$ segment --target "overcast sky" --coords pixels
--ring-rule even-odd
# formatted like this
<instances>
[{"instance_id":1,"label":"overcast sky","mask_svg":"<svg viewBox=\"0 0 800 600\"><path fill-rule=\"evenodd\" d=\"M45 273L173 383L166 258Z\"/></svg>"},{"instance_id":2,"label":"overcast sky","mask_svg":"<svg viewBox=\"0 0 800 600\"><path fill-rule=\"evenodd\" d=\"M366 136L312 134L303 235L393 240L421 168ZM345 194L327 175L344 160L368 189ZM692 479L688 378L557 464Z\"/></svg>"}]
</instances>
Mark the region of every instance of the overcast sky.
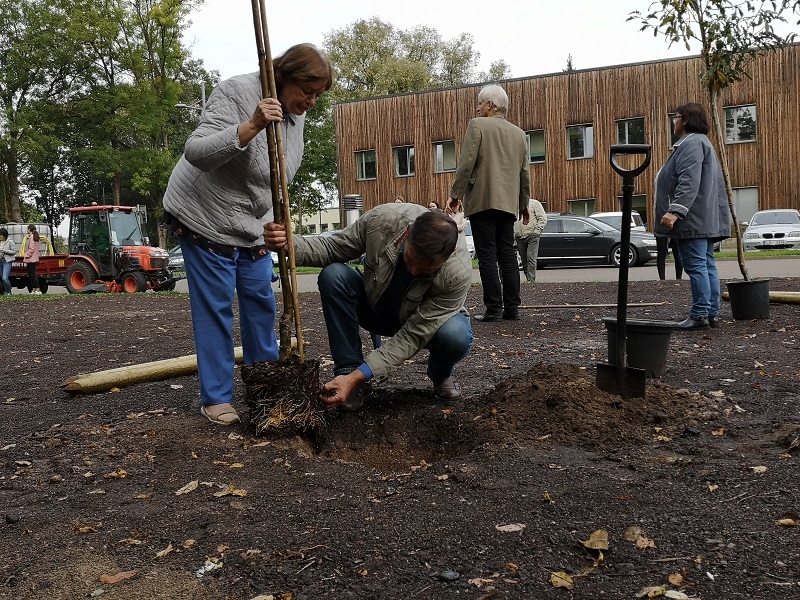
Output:
<instances>
[{"instance_id":1,"label":"overcast sky","mask_svg":"<svg viewBox=\"0 0 800 600\"><path fill-rule=\"evenodd\" d=\"M309 42L321 46L325 35L335 29L342 29L357 20L376 16L400 29L409 29L421 24L434 28L446 39L452 39L464 32L471 33L475 41L474 48L480 54L479 71L487 71L491 62L502 58L510 66L512 77L522 77L562 71L571 53L574 68L581 69L684 56L697 53L682 46L669 48L663 38L654 38L651 32L640 32L636 22L625 22L632 10L646 11L652 0L509 0L483 3L447 0L406 0L397 2L352 0L283 0L265 2L271 49L274 56L296 43ZM193 24L184 38L194 57L203 60L207 70L219 70L222 78L258 70L251 3L245 0L205 0L205 5L189 17Z\"/></svg>"}]
</instances>

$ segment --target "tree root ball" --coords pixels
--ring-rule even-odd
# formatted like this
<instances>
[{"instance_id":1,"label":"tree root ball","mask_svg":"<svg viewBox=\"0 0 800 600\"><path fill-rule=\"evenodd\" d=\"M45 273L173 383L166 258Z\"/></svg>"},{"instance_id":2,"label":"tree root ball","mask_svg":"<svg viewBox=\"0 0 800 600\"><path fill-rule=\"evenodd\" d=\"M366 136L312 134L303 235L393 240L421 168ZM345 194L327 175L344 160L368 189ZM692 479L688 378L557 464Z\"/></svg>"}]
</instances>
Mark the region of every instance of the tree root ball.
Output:
<instances>
[{"instance_id":1,"label":"tree root ball","mask_svg":"<svg viewBox=\"0 0 800 600\"><path fill-rule=\"evenodd\" d=\"M250 421L255 427L256 435L268 432L287 434L315 431L324 426L324 407L317 397L321 387L318 361L300 361L296 356L277 362L260 362L241 366L242 378L245 385L245 399L250 411Z\"/></svg>"}]
</instances>

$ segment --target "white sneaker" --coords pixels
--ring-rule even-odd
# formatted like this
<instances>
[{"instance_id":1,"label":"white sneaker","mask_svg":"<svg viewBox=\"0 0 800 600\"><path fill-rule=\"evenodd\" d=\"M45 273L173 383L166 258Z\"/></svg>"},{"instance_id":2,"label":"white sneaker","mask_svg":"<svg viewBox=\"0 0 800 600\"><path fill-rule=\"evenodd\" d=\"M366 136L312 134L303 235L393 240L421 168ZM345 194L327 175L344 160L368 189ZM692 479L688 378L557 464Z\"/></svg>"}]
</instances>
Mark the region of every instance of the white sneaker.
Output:
<instances>
[{"instance_id":1,"label":"white sneaker","mask_svg":"<svg viewBox=\"0 0 800 600\"><path fill-rule=\"evenodd\" d=\"M35 290L31 293L33 294L36 295L40 295L43 293L39 290Z\"/></svg>"}]
</instances>

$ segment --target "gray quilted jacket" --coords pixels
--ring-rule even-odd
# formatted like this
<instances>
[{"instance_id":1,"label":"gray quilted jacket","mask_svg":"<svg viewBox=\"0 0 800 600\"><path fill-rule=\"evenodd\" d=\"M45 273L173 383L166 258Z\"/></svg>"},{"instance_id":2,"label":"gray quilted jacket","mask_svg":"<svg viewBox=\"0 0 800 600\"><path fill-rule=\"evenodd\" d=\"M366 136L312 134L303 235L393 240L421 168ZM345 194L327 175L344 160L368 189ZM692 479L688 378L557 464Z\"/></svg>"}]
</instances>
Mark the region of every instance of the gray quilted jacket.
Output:
<instances>
[{"instance_id":1,"label":"gray quilted jacket","mask_svg":"<svg viewBox=\"0 0 800 600\"><path fill-rule=\"evenodd\" d=\"M220 83L210 95L202 121L186 142L184 153L171 175L163 201L164 209L190 229L213 242L234 247L248 247L263 244L263 224L273 221L273 210L266 131L261 131L244 149L238 145L238 125L250 118L262 95L258 74L253 73L234 77ZM291 115L281 124L287 177L290 182L300 165L303 153L303 130L305 115Z\"/></svg>"},{"instance_id":2,"label":"gray quilted jacket","mask_svg":"<svg viewBox=\"0 0 800 600\"><path fill-rule=\"evenodd\" d=\"M293 236L296 265L323 267L333 263L355 260L364 254L364 285L368 302L373 310L390 283L396 266L401 257L400 250L408 224L430 209L410 203L399 204L391 203L377 206L366 213L351 226L333 232L328 236ZM379 382L426 346L446 321L461 311L471 284L472 275L471 262L466 248L458 247L432 278L415 278L407 290L401 306L400 321L403 325L400 330L364 359Z\"/></svg>"}]
</instances>

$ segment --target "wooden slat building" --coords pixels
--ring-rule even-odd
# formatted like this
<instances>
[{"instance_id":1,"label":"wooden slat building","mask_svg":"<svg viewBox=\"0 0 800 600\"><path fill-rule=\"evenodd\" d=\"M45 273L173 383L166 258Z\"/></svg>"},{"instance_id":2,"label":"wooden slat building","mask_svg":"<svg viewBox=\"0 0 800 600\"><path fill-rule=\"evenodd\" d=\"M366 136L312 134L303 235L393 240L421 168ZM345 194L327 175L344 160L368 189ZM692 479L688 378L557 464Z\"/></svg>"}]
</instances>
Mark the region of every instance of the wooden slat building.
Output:
<instances>
[{"instance_id":1,"label":"wooden slat building","mask_svg":"<svg viewBox=\"0 0 800 600\"><path fill-rule=\"evenodd\" d=\"M672 143L671 114L683 102L698 101L709 109L707 95L700 84L701 59L691 57L574 71L501 81L509 96L508 120L526 131L544 130L543 162L531 163L532 196L546 203L547 210L582 212L620 210L621 180L609 165L609 146L618 143L619 121L633 120L644 126L644 142L652 145L652 166L636 179L635 206L651 224L654 176L667 157ZM432 199L444 203L455 175L453 171L437 172L433 144L451 141L458 151L470 119L474 116L480 84L339 103L334 107L340 198L353 194L363 197L363 211L401 196L407 201L425 205ZM756 210L800 207L800 45L794 44L757 58L749 67L751 78L734 84L722 96L722 106L735 116L737 107L746 107L745 115L755 116L756 126L742 141L727 144L733 186L737 189L737 212L744 221ZM568 158L567 127L589 124L593 126L592 158ZM414 175L397 176L394 153L396 147L414 147ZM364 151L374 151L374 164L359 177L358 161L373 157Z\"/></svg>"}]
</instances>

